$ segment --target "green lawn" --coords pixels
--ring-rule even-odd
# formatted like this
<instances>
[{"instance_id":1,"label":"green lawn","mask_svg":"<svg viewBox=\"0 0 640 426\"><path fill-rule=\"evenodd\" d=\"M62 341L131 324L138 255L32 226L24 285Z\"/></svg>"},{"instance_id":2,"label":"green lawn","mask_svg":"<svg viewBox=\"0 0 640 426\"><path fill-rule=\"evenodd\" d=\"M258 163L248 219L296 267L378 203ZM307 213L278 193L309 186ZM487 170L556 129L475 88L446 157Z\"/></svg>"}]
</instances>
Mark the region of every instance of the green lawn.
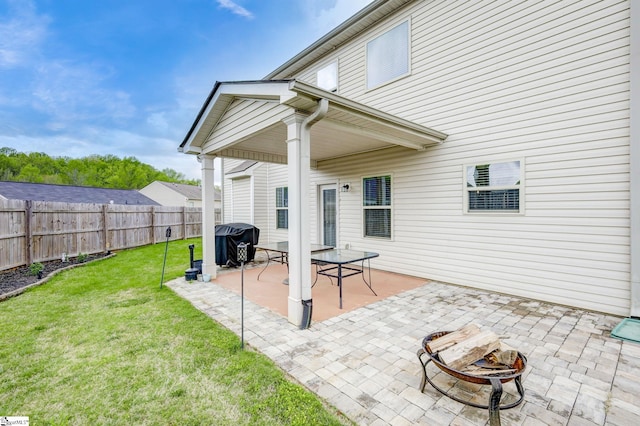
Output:
<instances>
[{"instance_id":1,"label":"green lawn","mask_svg":"<svg viewBox=\"0 0 640 426\"><path fill-rule=\"evenodd\" d=\"M251 424L272 425L337 425L350 423L330 408L325 407L315 395L286 379L284 375L267 357L249 350L241 350L238 337L197 310L166 287L159 289L165 247L163 243L120 252L117 256L60 273L43 285L0 303L0 416L29 416L31 425L229 425ZM196 258L200 258L200 239L170 242L164 281L182 276L188 265L188 244L196 244Z\"/></svg>"}]
</instances>

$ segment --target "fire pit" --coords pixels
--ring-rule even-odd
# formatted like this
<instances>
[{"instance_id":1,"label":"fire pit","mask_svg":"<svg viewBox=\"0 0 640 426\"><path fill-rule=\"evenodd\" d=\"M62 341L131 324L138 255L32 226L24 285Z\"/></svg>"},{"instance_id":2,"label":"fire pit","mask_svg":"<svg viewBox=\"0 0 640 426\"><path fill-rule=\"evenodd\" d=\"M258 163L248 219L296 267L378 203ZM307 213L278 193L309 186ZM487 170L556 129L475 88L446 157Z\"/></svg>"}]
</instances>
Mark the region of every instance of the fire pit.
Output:
<instances>
[{"instance_id":1,"label":"fire pit","mask_svg":"<svg viewBox=\"0 0 640 426\"><path fill-rule=\"evenodd\" d=\"M442 331L427 335L422 342L422 348L418 350L417 355L423 370L423 375L420 388L423 393L427 382L440 393L458 402L474 407L489 410L490 426L500 426L500 415L499 410L512 408L518 405L523 401L525 392L521 376L526 367L526 357L519 352L511 369L505 371L497 370L488 375L479 375L453 369L442 362L438 354L430 351L428 345L431 341L450 333L450 331ZM489 398L488 404L484 405L462 399L438 387L427 374L427 366L430 362L434 363L440 370L460 380L481 385L491 385L492 389ZM519 397L515 402L500 405L502 394L502 383L514 381ZM426 355L426 361L422 359Z\"/></svg>"}]
</instances>

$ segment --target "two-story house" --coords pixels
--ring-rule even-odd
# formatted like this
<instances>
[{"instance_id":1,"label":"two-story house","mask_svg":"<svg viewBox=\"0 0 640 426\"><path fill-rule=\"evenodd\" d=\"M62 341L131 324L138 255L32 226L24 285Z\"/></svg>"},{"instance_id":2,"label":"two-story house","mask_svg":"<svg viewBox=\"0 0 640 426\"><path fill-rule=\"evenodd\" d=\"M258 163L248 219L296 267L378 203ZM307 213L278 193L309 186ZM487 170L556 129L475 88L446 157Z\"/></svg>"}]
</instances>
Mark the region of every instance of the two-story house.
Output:
<instances>
[{"instance_id":1,"label":"two-story house","mask_svg":"<svg viewBox=\"0 0 640 426\"><path fill-rule=\"evenodd\" d=\"M301 300L311 299L309 246L314 242L378 252L373 267L445 282L627 316L640 316L640 160L638 108L640 78L638 74L638 8L629 1L509 1L489 2L377 0L259 81L216 82L179 149L184 153L198 155L202 161L203 209L213 212L213 158L225 158L224 178L225 221L234 221L233 202L251 207L252 222L261 229L261 240L290 241L289 320L297 325L302 314ZM205 233L203 269L214 274L215 239ZM203 229L213 229L213 214L204 214Z\"/></svg>"}]
</instances>

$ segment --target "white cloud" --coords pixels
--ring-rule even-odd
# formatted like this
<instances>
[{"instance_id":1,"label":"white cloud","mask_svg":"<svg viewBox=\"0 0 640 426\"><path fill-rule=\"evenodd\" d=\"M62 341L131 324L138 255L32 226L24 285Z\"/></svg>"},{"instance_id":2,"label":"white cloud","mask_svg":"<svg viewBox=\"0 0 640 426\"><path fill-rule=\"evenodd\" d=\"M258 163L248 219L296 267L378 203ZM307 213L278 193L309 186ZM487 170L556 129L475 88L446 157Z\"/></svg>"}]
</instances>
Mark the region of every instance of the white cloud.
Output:
<instances>
[{"instance_id":1,"label":"white cloud","mask_svg":"<svg viewBox=\"0 0 640 426\"><path fill-rule=\"evenodd\" d=\"M146 121L149 126L156 131L161 132L166 132L170 130L170 125L167 119L167 112L156 112L152 113L148 116Z\"/></svg>"},{"instance_id":2,"label":"white cloud","mask_svg":"<svg viewBox=\"0 0 640 426\"><path fill-rule=\"evenodd\" d=\"M22 0L9 0L6 16L0 16L0 77L0 105L9 112L28 107L45 117L38 123L45 128L56 131L77 126L79 121L102 121L120 122L130 118L135 114L135 108L131 102L129 94L122 90L109 88L106 81L114 74L113 68L96 63L83 63L76 59L57 56L55 50L45 49L46 45L55 34L51 34L49 27L51 20L48 16L37 12L33 2Z\"/></svg>"},{"instance_id":3,"label":"white cloud","mask_svg":"<svg viewBox=\"0 0 640 426\"><path fill-rule=\"evenodd\" d=\"M322 1L314 2L315 7L304 8L307 14L308 28L319 38L333 29L342 23L367 5L373 0L326 0Z\"/></svg>"},{"instance_id":4,"label":"white cloud","mask_svg":"<svg viewBox=\"0 0 640 426\"><path fill-rule=\"evenodd\" d=\"M95 120L107 120L116 122L130 118L135 114L135 107L131 104L129 94L121 90L107 88L102 84L109 75L110 71L95 65L61 60L53 60L40 63L36 70L36 76L32 86L33 108L48 115L51 120L49 127L55 131L73 125L78 121Z\"/></svg>"},{"instance_id":5,"label":"white cloud","mask_svg":"<svg viewBox=\"0 0 640 426\"><path fill-rule=\"evenodd\" d=\"M6 20L0 21L0 68L12 68L29 65L32 59L38 52L39 47L47 33L47 27L49 23L49 17L36 15L32 3L25 1L13 1L9 3L9 7L12 17Z\"/></svg>"},{"instance_id":6,"label":"white cloud","mask_svg":"<svg viewBox=\"0 0 640 426\"><path fill-rule=\"evenodd\" d=\"M231 0L216 0L220 7L230 10L233 13L240 16L251 19L254 17L252 13L243 7Z\"/></svg>"}]
</instances>

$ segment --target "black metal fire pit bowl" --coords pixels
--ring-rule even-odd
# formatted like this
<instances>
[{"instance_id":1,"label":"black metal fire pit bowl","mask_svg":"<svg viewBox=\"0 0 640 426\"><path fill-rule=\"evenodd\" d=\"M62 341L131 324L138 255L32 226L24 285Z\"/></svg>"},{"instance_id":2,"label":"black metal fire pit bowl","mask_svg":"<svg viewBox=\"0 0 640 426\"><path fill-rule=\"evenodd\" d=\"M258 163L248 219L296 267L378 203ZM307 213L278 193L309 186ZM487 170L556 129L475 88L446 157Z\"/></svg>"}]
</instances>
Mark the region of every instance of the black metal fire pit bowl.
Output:
<instances>
[{"instance_id":1,"label":"black metal fire pit bowl","mask_svg":"<svg viewBox=\"0 0 640 426\"><path fill-rule=\"evenodd\" d=\"M516 371L505 372L501 373L498 369L496 373L488 376L484 375L474 375L470 373L453 369L442 362L439 357L438 353L431 353L427 345L432 341L451 332L449 331L442 331L430 334L425 337L422 342L422 347L417 353L418 358L422 366L423 375L420 388L423 393L427 382L438 391L444 395L458 402L474 407L489 410L489 418L491 426L500 426L500 410L512 408L517 406L523 401L525 392L522 382L522 375L526 368L526 358L520 351L511 369ZM481 385L491 385L492 389L489 399L488 404L484 405L462 399L438 387L428 376L426 367L432 361L439 369L452 376L460 380ZM512 403L500 405L500 401L502 396L502 384L513 380L519 395L519 399Z\"/></svg>"}]
</instances>

